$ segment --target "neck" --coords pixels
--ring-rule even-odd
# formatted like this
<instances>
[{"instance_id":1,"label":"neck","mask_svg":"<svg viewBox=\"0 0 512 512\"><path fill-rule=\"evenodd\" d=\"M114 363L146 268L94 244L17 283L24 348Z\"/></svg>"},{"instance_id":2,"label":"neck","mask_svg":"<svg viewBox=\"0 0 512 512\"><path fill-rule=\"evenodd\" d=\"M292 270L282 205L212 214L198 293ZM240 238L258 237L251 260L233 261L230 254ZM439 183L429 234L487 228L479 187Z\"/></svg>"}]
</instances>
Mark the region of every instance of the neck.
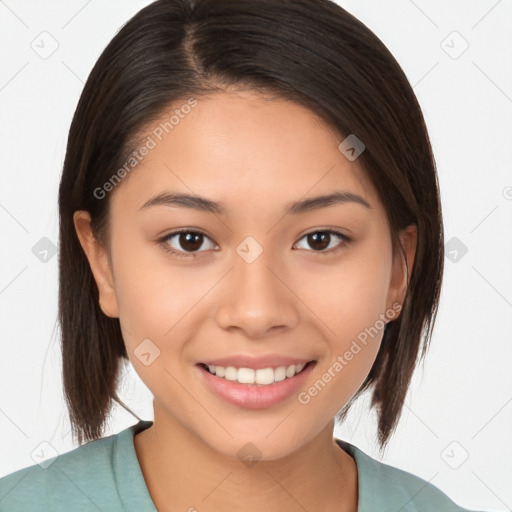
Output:
<instances>
[{"instance_id":1,"label":"neck","mask_svg":"<svg viewBox=\"0 0 512 512\"><path fill-rule=\"evenodd\" d=\"M333 441L334 421L313 438L292 453L275 460L264 460L257 457L241 459L228 457L218 452L167 414L161 414L159 409L155 406L155 418L152 426L134 437L135 450L151 497L159 512L174 510L196 511L243 510L249 512L264 510L268 512L306 510L315 510L357 512L357 470L354 460ZM247 453L252 454L249 447Z\"/></svg>"}]
</instances>

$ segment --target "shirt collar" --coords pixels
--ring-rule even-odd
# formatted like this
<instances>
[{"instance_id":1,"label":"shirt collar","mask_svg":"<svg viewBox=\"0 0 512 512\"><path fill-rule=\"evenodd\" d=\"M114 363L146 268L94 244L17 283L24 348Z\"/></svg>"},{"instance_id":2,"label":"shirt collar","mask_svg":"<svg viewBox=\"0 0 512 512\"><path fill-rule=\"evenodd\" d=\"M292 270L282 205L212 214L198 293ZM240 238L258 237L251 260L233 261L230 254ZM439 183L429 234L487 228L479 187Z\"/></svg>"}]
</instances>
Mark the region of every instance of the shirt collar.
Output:
<instances>
[{"instance_id":1,"label":"shirt collar","mask_svg":"<svg viewBox=\"0 0 512 512\"><path fill-rule=\"evenodd\" d=\"M136 453L134 443L134 435L150 427L153 423L152 421L142 420L136 424L122 431L116 436L113 451L113 458L114 476L116 481L120 499L123 505L123 510L137 512L158 512L151 498Z\"/></svg>"}]
</instances>

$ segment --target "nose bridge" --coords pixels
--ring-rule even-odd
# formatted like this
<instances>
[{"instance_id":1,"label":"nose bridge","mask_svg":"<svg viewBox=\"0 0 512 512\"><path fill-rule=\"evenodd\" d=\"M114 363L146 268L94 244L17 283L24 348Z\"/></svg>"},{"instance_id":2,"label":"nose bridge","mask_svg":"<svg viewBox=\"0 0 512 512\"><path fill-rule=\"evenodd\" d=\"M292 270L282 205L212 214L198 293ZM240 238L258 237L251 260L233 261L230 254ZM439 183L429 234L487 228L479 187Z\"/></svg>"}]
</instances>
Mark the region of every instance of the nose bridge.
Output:
<instances>
[{"instance_id":1,"label":"nose bridge","mask_svg":"<svg viewBox=\"0 0 512 512\"><path fill-rule=\"evenodd\" d=\"M228 277L229 284L217 311L219 325L225 329L238 327L251 336L261 336L271 329L277 327L291 327L296 324L298 317L298 312L293 300L293 296L275 274L279 275L279 267L272 258L272 250L263 248L253 237L247 237L236 249L233 262L233 268Z\"/></svg>"}]
</instances>

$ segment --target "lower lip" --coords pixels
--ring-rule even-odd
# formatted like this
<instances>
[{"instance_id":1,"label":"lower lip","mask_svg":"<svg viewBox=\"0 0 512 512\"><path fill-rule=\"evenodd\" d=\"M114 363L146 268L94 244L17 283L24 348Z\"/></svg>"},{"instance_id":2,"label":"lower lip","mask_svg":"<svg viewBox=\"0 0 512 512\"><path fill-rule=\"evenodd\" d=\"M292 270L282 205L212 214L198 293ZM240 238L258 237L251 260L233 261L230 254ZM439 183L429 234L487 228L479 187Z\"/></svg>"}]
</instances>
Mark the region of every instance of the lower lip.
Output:
<instances>
[{"instance_id":1,"label":"lower lip","mask_svg":"<svg viewBox=\"0 0 512 512\"><path fill-rule=\"evenodd\" d=\"M311 361L300 373L291 378L286 378L285 380L268 385L244 384L213 375L201 365L196 365L201 377L211 391L224 400L236 406L248 409L261 409L270 407L280 403L288 398L299 390L311 372L316 363Z\"/></svg>"}]
</instances>

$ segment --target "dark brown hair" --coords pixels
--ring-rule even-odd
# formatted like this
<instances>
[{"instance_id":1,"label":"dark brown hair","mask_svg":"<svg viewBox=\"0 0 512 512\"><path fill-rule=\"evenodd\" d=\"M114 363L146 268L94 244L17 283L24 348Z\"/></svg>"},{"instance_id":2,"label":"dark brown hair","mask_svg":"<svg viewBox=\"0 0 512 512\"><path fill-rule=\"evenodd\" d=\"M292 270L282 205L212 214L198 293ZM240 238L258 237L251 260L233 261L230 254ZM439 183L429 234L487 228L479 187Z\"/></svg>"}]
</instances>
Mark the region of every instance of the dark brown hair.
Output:
<instances>
[{"instance_id":1,"label":"dark brown hair","mask_svg":"<svg viewBox=\"0 0 512 512\"><path fill-rule=\"evenodd\" d=\"M100 438L114 400L129 410L117 395L121 358L128 359L118 320L106 316L99 307L97 286L75 231L72 214L77 210L89 210L96 238L104 243L108 232L109 193L101 200L96 193L124 163L146 127L176 102L234 88L268 92L310 108L343 137L354 133L366 146L358 160L376 189L388 215L394 251L403 250L397 234L408 225L416 224L418 232L416 255L400 317L387 324L376 360L361 388L336 417L343 419L352 403L364 390L373 389L372 402L378 413L378 439L383 449L398 421L414 367L426 351L437 312L444 260L442 218L435 164L424 119L413 91L401 68L382 42L361 22L330 0L159 0L142 9L124 25L102 53L87 80L71 124L59 193L60 233L59 318L62 336L63 382L73 435L79 443Z\"/></svg>"}]
</instances>

